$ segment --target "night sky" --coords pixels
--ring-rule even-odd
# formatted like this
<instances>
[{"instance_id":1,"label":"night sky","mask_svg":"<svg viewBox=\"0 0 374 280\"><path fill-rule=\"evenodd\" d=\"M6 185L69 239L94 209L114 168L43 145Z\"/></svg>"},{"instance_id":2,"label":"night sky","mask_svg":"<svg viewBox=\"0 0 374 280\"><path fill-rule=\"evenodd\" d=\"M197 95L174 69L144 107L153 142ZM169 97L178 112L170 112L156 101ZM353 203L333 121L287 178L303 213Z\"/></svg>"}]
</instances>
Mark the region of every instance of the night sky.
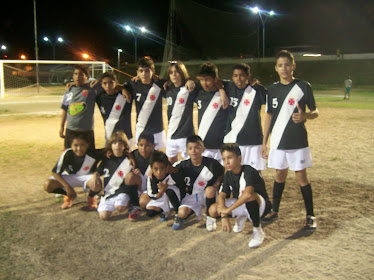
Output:
<instances>
[{"instance_id":1,"label":"night sky","mask_svg":"<svg viewBox=\"0 0 374 280\"><path fill-rule=\"evenodd\" d=\"M63 37L66 42L62 45L56 45L56 59L81 59L79 55L82 51L95 55L96 60L107 60L115 65L117 57L117 49L121 48L125 51L123 59L133 61L134 47L134 38L121 27L128 22L137 25L143 25L158 36L151 39L139 37L138 42L138 56L145 55L152 55L157 59L162 57L164 40L160 39L166 37L169 4L168 0L150 1L146 0L138 1L95 1L45 1L37 0L37 7L39 59L52 59L52 46L41 39L47 35L54 40L59 36ZM343 53L351 53L374 52L374 1L350 0L322 1L324 0L240 1L201 0L196 2L210 8L212 12L217 11L240 17L248 17L248 25L241 32L251 40L256 42L243 51L246 55L257 55L257 32L257 18L244 9L245 6L258 6L263 9L276 11L278 15L273 18L269 18L266 24L267 54L273 55L275 51L281 47L300 45L311 45L325 54L334 54L338 48ZM8 49L0 52L2 58L6 53L9 59L19 59L20 54L26 54L29 59L35 59L34 43L33 0L21 1L11 1L7 4L2 4L0 11L0 45L5 44ZM223 36L222 44L229 44L231 34L225 30ZM196 19L196 30L181 30L185 33L193 33L199 31L199 19ZM222 56L237 57L239 53L229 53L225 51ZM230 28L231 22L226 24ZM209 23L208 27L215 23ZM202 39L199 43L204 44Z\"/></svg>"}]
</instances>

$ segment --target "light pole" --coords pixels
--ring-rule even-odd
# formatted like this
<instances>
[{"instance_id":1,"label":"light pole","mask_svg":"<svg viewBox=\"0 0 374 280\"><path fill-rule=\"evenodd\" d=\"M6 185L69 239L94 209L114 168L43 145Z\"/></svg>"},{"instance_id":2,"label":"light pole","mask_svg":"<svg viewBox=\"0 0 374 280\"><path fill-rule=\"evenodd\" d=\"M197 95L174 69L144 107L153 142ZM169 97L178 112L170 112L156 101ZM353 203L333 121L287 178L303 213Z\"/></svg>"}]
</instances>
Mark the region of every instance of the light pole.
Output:
<instances>
[{"instance_id":1,"label":"light pole","mask_svg":"<svg viewBox=\"0 0 374 280\"><path fill-rule=\"evenodd\" d=\"M145 33L149 31L144 27L138 27L134 28L129 25L127 25L123 27L133 35L135 44L134 43L135 51L135 64L137 61L137 38L138 34Z\"/></svg>"},{"instance_id":2,"label":"light pole","mask_svg":"<svg viewBox=\"0 0 374 280\"><path fill-rule=\"evenodd\" d=\"M118 69L120 69L120 53L124 52L123 51L122 49L119 49L117 50L118 54Z\"/></svg>"},{"instance_id":3,"label":"light pole","mask_svg":"<svg viewBox=\"0 0 374 280\"><path fill-rule=\"evenodd\" d=\"M265 24L269 16L271 16L275 15L274 11L267 11L259 9L257 6L253 8L249 8L254 14L258 14L260 19L262 23L263 31L263 57L265 57Z\"/></svg>"},{"instance_id":4,"label":"light pole","mask_svg":"<svg viewBox=\"0 0 374 280\"><path fill-rule=\"evenodd\" d=\"M55 43L51 43L53 42L46 36L42 39L45 41L50 43L53 49L53 60L55 60L55 47L57 43L61 43L64 42L63 38L59 37L57 39Z\"/></svg>"}]
</instances>

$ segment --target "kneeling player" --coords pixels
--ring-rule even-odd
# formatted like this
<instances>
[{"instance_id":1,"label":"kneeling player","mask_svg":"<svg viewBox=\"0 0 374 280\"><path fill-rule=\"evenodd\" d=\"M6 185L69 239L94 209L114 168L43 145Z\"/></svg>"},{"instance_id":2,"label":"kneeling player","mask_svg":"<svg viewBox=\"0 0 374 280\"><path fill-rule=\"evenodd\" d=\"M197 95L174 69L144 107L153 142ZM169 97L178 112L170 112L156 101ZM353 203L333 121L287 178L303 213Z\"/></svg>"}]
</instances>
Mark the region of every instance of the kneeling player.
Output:
<instances>
[{"instance_id":1,"label":"kneeling player","mask_svg":"<svg viewBox=\"0 0 374 280\"><path fill-rule=\"evenodd\" d=\"M177 213L180 204L181 196L180 190L176 186L176 180L177 174L169 174L168 171L170 164L166 155L162 152L158 151L154 151L150 159L150 163L152 175L151 177L148 177L147 188L147 193L142 194L141 196L148 195L149 201L146 207L146 212L147 216L152 217L160 214L160 221L165 221L168 219L170 212L172 206Z\"/></svg>"},{"instance_id":2,"label":"kneeling player","mask_svg":"<svg viewBox=\"0 0 374 280\"><path fill-rule=\"evenodd\" d=\"M222 180L224 169L218 161L212 158L202 156L205 149L202 139L197 135L192 135L187 138L187 153L190 159L181 161L176 167L184 178L184 183L186 187L187 195L181 200L181 205L175 219L172 229L179 230L182 226L182 222L194 212L197 217L200 218L202 208L206 206L206 227L208 231L213 231L216 227L216 219L209 216L208 208L216 202L216 193Z\"/></svg>"},{"instance_id":3,"label":"kneeling player","mask_svg":"<svg viewBox=\"0 0 374 280\"><path fill-rule=\"evenodd\" d=\"M130 171L132 169L130 161L132 157L127 137L125 133L121 131L117 131L112 134L107 144L106 149L109 154L109 158L104 158L99 167L97 172L94 173L92 180L96 180L100 175L104 175L104 193L100 201L98 209L99 217L104 220L108 219L112 214L115 209L121 212L128 209L130 202L132 206L127 219L132 220L136 219L141 210L139 206L138 190L141 186L141 178Z\"/></svg>"},{"instance_id":4,"label":"kneeling player","mask_svg":"<svg viewBox=\"0 0 374 280\"><path fill-rule=\"evenodd\" d=\"M241 232L248 217L253 222L253 233L252 238L249 243L249 247L257 247L261 245L265 236L260 224L260 218L268 213L271 209L271 205L265 187L265 182L257 170L250 166L241 164L241 152L238 144L234 143L223 144L221 148L222 157L226 170L218 197L218 203L213 205L210 209L210 215L216 217L220 215L222 219L222 227L223 231L231 231L231 225L227 215L237 216L233 231L236 232ZM232 194L232 199L225 199Z\"/></svg>"},{"instance_id":5,"label":"kneeling player","mask_svg":"<svg viewBox=\"0 0 374 280\"><path fill-rule=\"evenodd\" d=\"M88 207L91 211L97 208L96 196L101 190L101 180L90 180L94 171L96 170L97 164L101 159L101 154L97 151L91 151L87 153L89 142L88 135L77 133L72 136L71 144L71 148L65 150L52 171L52 176L44 184L44 188L48 193L63 194L64 196L64 202L61 206L62 209L66 209L71 207L73 202L77 195L73 188L76 187L83 187L85 191L88 189L90 190L88 197Z\"/></svg>"}]
</instances>

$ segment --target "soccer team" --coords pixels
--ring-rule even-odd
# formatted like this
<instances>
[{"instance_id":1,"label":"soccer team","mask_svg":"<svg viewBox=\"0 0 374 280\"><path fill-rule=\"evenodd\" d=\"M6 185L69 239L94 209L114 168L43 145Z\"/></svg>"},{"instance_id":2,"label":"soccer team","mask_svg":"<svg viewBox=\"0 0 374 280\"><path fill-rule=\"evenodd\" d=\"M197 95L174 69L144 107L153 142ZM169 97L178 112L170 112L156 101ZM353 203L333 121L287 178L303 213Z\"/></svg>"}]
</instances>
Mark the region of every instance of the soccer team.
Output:
<instances>
[{"instance_id":1,"label":"soccer team","mask_svg":"<svg viewBox=\"0 0 374 280\"><path fill-rule=\"evenodd\" d=\"M128 219L136 220L143 208L148 217L160 216L160 221L167 221L175 211L172 230L182 229L184 220L194 213L199 220L203 217L205 207L206 227L208 231L216 230L216 219L221 217L222 231L231 231L230 217L236 218L233 232L241 232L248 218L253 223L253 233L248 247L259 247L263 242L265 235L260 222L269 222L278 218L279 207L289 169L295 172L305 205L307 230L315 230L317 225L314 213L312 189L305 170L312 164L305 122L319 116L310 83L292 77L296 66L293 55L285 50L276 54L275 69L280 79L266 90L257 80L252 79L249 65L239 63L233 67L232 81L220 81L217 66L210 63L201 64L196 82L190 78L186 66L182 62L171 63L168 70L168 79L164 80L155 75L155 67L151 57L143 57L138 61L137 76L130 82L120 85L112 73L104 73L98 84L88 83L88 70L82 66L75 66L73 76L74 84L66 91L62 104L62 117L60 127L60 136L65 139L64 144L65 150L52 171L52 176L43 184L46 192L64 195L63 209L70 208L76 195L73 187L82 187L88 191L88 209L99 211L99 217L104 220L108 219L114 211L128 211ZM95 103L99 106L104 122L106 143L104 149L95 149L93 118ZM266 159L269 167L276 169L272 204L269 199L261 173L266 167ZM162 116L162 98L167 99L168 133L166 138ZM135 101L136 113L135 137L131 134L131 103ZM196 102L198 113L198 132L196 136L193 122L193 109ZM262 105L266 105L265 125L262 130L260 114ZM268 154L267 143L270 136L270 150ZM160 152L161 148L166 148L166 153ZM178 162L178 155L185 159ZM100 194L100 201L97 206L97 198ZM138 149L132 151L132 144Z\"/></svg>"}]
</instances>

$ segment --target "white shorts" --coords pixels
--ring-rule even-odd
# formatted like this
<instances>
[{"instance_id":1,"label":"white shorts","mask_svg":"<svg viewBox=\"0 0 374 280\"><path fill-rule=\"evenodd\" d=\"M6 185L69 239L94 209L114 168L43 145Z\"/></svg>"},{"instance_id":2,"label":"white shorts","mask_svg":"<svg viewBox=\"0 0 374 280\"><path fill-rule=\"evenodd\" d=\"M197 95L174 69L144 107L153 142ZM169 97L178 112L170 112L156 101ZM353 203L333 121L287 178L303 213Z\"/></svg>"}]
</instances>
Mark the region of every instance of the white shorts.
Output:
<instances>
[{"instance_id":1,"label":"white shorts","mask_svg":"<svg viewBox=\"0 0 374 280\"><path fill-rule=\"evenodd\" d=\"M186 144L187 138L181 138L177 139L168 139L166 145L166 155L169 157L173 157L177 156L179 152L181 152L181 156L185 159L189 158L188 157L186 150Z\"/></svg>"},{"instance_id":2,"label":"white shorts","mask_svg":"<svg viewBox=\"0 0 374 280\"><path fill-rule=\"evenodd\" d=\"M202 154L203 156L208 157L215 159L223 165L223 163L221 153L219 149L205 149L205 150Z\"/></svg>"},{"instance_id":3,"label":"white shorts","mask_svg":"<svg viewBox=\"0 0 374 280\"><path fill-rule=\"evenodd\" d=\"M104 200L105 199L101 199L97 210L98 212L107 211L112 212L114 211L116 206L128 206L130 201L130 197L126 194L125 193L121 193L115 196Z\"/></svg>"},{"instance_id":4,"label":"white shorts","mask_svg":"<svg viewBox=\"0 0 374 280\"><path fill-rule=\"evenodd\" d=\"M232 211L232 217L244 216L248 216L249 220L252 221L247 209L245 203L244 203ZM264 199L261 195L258 194L260 198L261 201L259 210L260 218L264 214L266 205L266 203ZM235 198L229 198L231 199L226 199L225 202L226 207L228 208L236 202L238 200Z\"/></svg>"},{"instance_id":5,"label":"white shorts","mask_svg":"<svg viewBox=\"0 0 374 280\"><path fill-rule=\"evenodd\" d=\"M166 135L164 130L158 133L154 134L153 133L155 144L155 150L157 150L165 147L166 145ZM134 144L137 145L138 141L138 139L140 135L137 131L136 133L135 140Z\"/></svg>"},{"instance_id":6,"label":"white shorts","mask_svg":"<svg viewBox=\"0 0 374 280\"><path fill-rule=\"evenodd\" d=\"M149 209L150 206L161 208L164 212L170 212L170 209L173 207L170 202L166 193L164 193L163 196L157 199L151 199L151 201L146 205L146 209ZM180 200L180 190L175 186L169 186L168 189L172 189L176 194L179 200Z\"/></svg>"},{"instance_id":7,"label":"white shorts","mask_svg":"<svg viewBox=\"0 0 374 280\"><path fill-rule=\"evenodd\" d=\"M61 174L62 178L72 187L74 188L77 187L83 187L83 188L85 192L87 191L86 186L87 182L92 178L93 174L79 175L71 174L73 175L65 175ZM56 178L52 176L48 179L52 179L56 180ZM66 189L64 188L63 188L64 190Z\"/></svg>"},{"instance_id":8,"label":"white shorts","mask_svg":"<svg viewBox=\"0 0 374 280\"><path fill-rule=\"evenodd\" d=\"M262 145L248 145L246 146L239 146L241 151L242 157L242 164L251 166L257 170L265 170L266 168L266 161L261 155L261 149Z\"/></svg>"},{"instance_id":9,"label":"white shorts","mask_svg":"<svg viewBox=\"0 0 374 280\"><path fill-rule=\"evenodd\" d=\"M274 149L270 149L268 163L268 167L281 170L288 168L293 171L299 171L312 166L312 159L309 146L301 149L284 150Z\"/></svg>"},{"instance_id":10,"label":"white shorts","mask_svg":"<svg viewBox=\"0 0 374 280\"><path fill-rule=\"evenodd\" d=\"M203 207L206 207L205 194L204 192L200 192L202 193L192 194L186 194L186 196L182 199L181 204L179 208L185 207L189 208L194 212L197 217L200 217L201 215L201 211Z\"/></svg>"}]
</instances>

